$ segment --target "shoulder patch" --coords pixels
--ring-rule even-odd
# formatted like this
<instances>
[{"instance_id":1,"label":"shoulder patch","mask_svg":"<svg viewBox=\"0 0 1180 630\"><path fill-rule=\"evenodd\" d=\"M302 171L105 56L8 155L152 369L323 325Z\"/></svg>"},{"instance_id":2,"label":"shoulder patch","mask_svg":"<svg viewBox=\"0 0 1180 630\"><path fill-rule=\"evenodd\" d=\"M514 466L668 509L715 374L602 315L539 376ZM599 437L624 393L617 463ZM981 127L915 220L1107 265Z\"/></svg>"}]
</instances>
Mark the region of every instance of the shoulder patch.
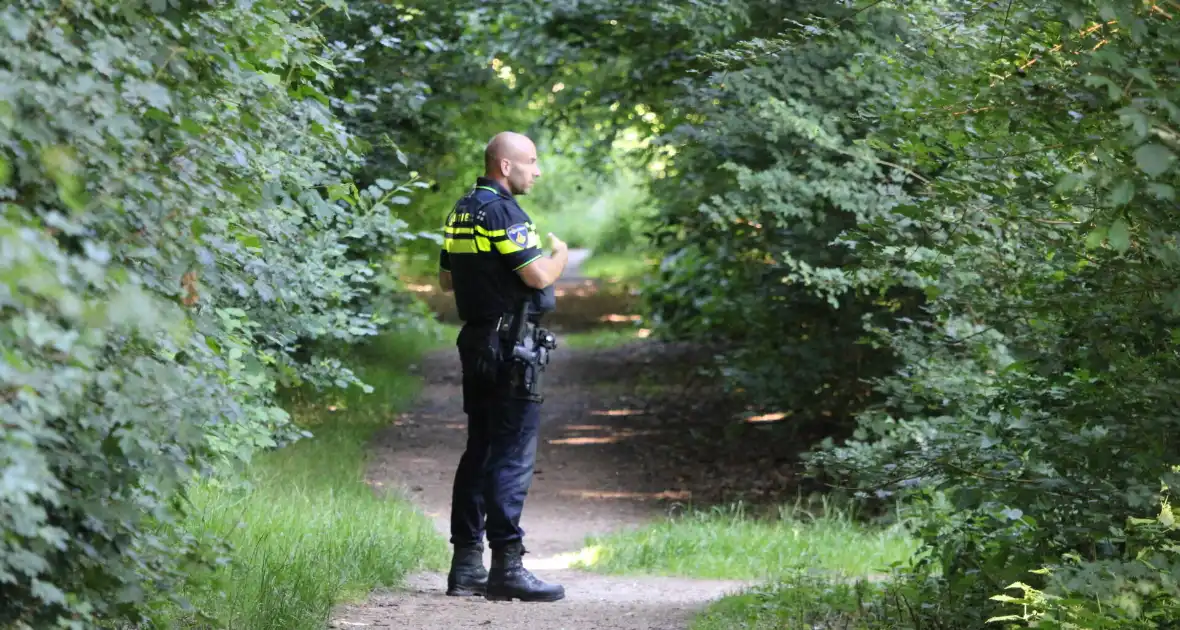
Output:
<instances>
[{"instance_id":1,"label":"shoulder patch","mask_svg":"<svg viewBox=\"0 0 1180 630\"><path fill-rule=\"evenodd\" d=\"M524 223L517 223L507 228L506 233L507 238L515 244L521 247L525 247L528 241L528 226Z\"/></svg>"}]
</instances>

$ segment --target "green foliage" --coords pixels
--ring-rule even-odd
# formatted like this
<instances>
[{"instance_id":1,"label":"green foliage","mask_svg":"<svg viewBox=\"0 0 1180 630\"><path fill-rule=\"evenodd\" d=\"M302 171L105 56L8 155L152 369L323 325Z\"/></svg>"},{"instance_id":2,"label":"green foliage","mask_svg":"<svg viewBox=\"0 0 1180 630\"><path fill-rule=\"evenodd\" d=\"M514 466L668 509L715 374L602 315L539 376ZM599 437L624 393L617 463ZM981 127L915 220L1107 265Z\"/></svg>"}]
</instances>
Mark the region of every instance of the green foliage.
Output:
<instances>
[{"instance_id":1,"label":"green foliage","mask_svg":"<svg viewBox=\"0 0 1180 630\"><path fill-rule=\"evenodd\" d=\"M735 627L750 630L775 630L787 628L838 628L842 630L918 630L925 627L913 612L918 603L911 600L894 585L874 583L863 580L849 581L833 581L828 575L817 575L797 569L770 582L721 599L711 605L693 621L692 630L727 630Z\"/></svg>"},{"instance_id":2,"label":"green foliage","mask_svg":"<svg viewBox=\"0 0 1180 630\"><path fill-rule=\"evenodd\" d=\"M214 546L229 545L227 558L212 571L192 576L183 594L194 605L194 613L171 607L156 613L159 627L275 628L316 630L325 627L333 607L342 601L361 599L375 587L397 585L410 571L444 569L449 556L446 541L434 531L433 523L401 496L381 496L391 489L371 486L365 479L371 436L411 402L419 386L419 379L408 374L407 367L419 359L423 350L452 340L411 331L386 335L349 353L359 375L375 389L371 395L354 389L317 392L309 388L284 394L296 424L314 431L316 437L255 458L239 483L225 478L206 480L192 489L189 499L193 503L182 526L189 534Z\"/></svg>"},{"instance_id":3,"label":"green foliage","mask_svg":"<svg viewBox=\"0 0 1180 630\"><path fill-rule=\"evenodd\" d=\"M1158 504L1160 483L1169 483L1177 457L1167 443L1175 428L1177 354L1172 332L1178 322L1174 299L1177 228L1171 190L1177 174L1156 149L1180 120L1180 94L1167 77L1180 55L1173 21L1143 6L1110 7L1082 2L977 17L975 23L991 26L981 38L965 38L935 26L924 34L930 48L911 65L909 107L896 108L886 132L874 141L887 159L929 176L929 183L901 208L923 230L898 240L896 230L864 225L849 239L873 255L872 265L885 283L907 285L928 295L930 325L905 326L880 334L905 361L906 369L878 384L887 401L863 414L857 439L816 462L857 474L866 486L896 488L899 482L932 508L944 498L954 511L932 510L921 534L939 545L937 563L945 588L976 604L960 618L978 623L998 611L979 602L1013 582L1029 580L1050 592L1071 587L1056 567L1072 563L1105 586L1082 589L1100 602L1107 588L1120 606L1103 605L1112 618L1144 598L1159 601L1153 589L1141 590L1130 567L1146 547L1121 524ZM1152 624L1176 620L1180 609L1170 605L1153 613ZM1047 566L1053 578L1028 574ZM1002 45L986 33L1002 33Z\"/></svg>"},{"instance_id":4,"label":"green foliage","mask_svg":"<svg viewBox=\"0 0 1180 630\"><path fill-rule=\"evenodd\" d=\"M411 186L385 182L358 190L344 174L358 162L353 140L328 107L338 50L325 46L310 16L328 7L275 0L242 4L78 2L63 4L24 0L0 8L0 262L0 417L4 418L0 444L0 625L22 627L85 626L93 619L136 618L150 598L169 593L214 552L176 526L185 511L186 484L199 475L300 435L273 398L276 384L349 385L358 381L340 361L308 352L297 340L358 341L400 314L383 311L370 299L377 287L374 263L352 252L389 249L413 237L393 212Z\"/></svg>"},{"instance_id":5,"label":"green foliage","mask_svg":"<svg viewBox=\"0 0 1180 630\"><path fill-rule=\"evenodd\" d=\"M1180 620L1174 595L1173 532L1125 525L1161 506L1160 485L1175 486L1179 304L1176 198L1180 100L1173 69L1180 58L1180 34L1172 10L1149 3L1080 1L986 6L950 0L933 3L872 4L811 19L799 16L780 38L752 39L711 56L723 69L685 85L682 120L660 140L674 152L669 179L654 188L661 205L662 273L646 292L661 333L725 341L730 381L766 405L818 415L825 411L856 428L810 457L815 473L860 486L864 499L904 496L932 553L913 566L911 584L932 605L925 620L979 628L1012 609L991 598L1017 581L1052 599L1058 622L1162 627Z\"/></svg>"},{"instance_id":6,"label":"green foliage","mask_svg":"<svg viewBox=\"0 0 1180 630\"><path fill-rule=\"evenodd\" d=\"M901 181L882 174L862 142L878 123L871 112L890 108L899 83L891 68L864 61L891 53L907 36L901 24L887 19L858 31L833 31L822 36L792 35L792 55L779 54L771 47L750 53L751 60L694 85L680 102L692 115L660 140L676 150L671 169L681 175L660 181L652 187L663 212L657 217L656 242L666 254L661 269L645 294L654 321L663 333L722 342L732 349L723 359L723 376L758 401L781 410L843 417L868 395L860 380L882 374L890 366L886 355L858 342L866 320L883 322L914 309L915 295L904 291L878 292L839 270L857 264L860 253L839 241L849 228L890 214Z\"/></svg>"},{"instance_id":7,"label":"green foliage","mask_svg":"<svg viewBox=\"0 0 1180 630\"><path fill-rule=\"evenodd\" d=\"M430 181L446 210L450 209L449 193L469 187L476 171L482 171L482 147L496 131L526 127L534 115L525 108L526 92L514 89L493 66L495 52L489 48L490 26L483 25L486 4L469 0L434 1L404 0L393 2L366 0L349 3L342 11L326 11L316 18L327 39L348 50L330 94L343 122L366 151L357 176L360 181L371 182L408 167ZM413 208L416 227L435 230L442 220L431 194Z\"/></svg>"}]
</instances>

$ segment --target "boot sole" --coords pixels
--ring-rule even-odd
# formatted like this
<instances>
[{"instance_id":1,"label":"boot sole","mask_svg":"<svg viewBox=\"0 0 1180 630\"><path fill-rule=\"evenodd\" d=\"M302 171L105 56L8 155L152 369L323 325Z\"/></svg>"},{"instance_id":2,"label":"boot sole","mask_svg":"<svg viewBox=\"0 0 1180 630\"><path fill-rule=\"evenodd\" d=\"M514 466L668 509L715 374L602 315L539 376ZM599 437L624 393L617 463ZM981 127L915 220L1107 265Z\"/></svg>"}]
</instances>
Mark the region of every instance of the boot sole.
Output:
<instances>
[{"instance_id":1,"label":"boot sole","mask_svg":"<svg viewBox=\"0 0 1180 630\"><path fill-rule=\"evenodd\" d=\"M522 602L555 602L564 599L565 595L564 593L553 595L525 596L516 595L488 594L485 596L488 601L507 601L518 600Z\"/></svg>"},{"instance_id":2,"label":"boot sole","mask_svg":"<svg viewBox=\"0 0 1180 630\"><path fill-rule=\"evenodd\" d=\"M454 597L484 597L486 594L486 584L478 584L474 585L466 584L458 584L448 581L446 595Z\"/></svg>"},{"instance_id":3,"label":"boot sole","mask_svg":"<svg viewBox=\"0 0 1180 630\"><path fill-rule=\"evenodd\" d=\"M446 591L446 596L459 597L483 597L487 594L482 590L469 588L451 588Z\"/></svg>"}]
</instances>

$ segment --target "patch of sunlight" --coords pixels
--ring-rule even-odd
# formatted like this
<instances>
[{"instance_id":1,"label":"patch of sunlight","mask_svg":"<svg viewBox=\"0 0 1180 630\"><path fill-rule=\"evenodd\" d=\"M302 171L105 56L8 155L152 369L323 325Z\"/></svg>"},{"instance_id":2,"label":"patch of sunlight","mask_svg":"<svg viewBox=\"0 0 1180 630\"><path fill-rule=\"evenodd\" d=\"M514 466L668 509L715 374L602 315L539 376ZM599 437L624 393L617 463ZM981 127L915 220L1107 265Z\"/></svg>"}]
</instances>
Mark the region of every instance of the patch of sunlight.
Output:
<instances>
[{"instance_id":1,"label":"patch of sunlight","mask_svg":"<svg viewBox=\"0 0 1180 630\"><path fill-rule=\"evenodd\" d=\"M642 320L642 316L637 314L631 314L627 315L619 314L607 314L600 317L598 321L609 322L627 322L629 321L634 322Z\"/></svg>"},{"instance_id":2,"label":"patch of sunlight","mask_svg":"<svg viewBox=\"0 0 1180 630\"><path fill-rule=\"evenodd\" d=\"M558 494L585 499L637 499L642 500L655 499L686 500L690 499L692 495L691 491L680 491L668 490L657 492L605 491L593 490L562 490Z\"/></svg>"},{"instance_id":3,"label":"patch of sunlight","mask_svg":"<svg viewBox=\"0 0 1180 630\"><path fill-rule=\"evenodd\" d=\"M775 413L770 413L758 415L746 418L745 422L750 423L759 423L776 422L785 419L789 414L785 412L777 412Z\"/></svg>"},{"instance_id":4,"label":"patch of sunlight","mask_svg":"<svg viewBox=\"0 0 1180 630\"><path fill-rule=\"evenodd\" d=\"M610 410L596 410L591 412L591 415L600 416L608 416L617 417L641 415L645 415L646 412L642 410L630 409L614 409Z\"/></svg>"},{"instance_id":5,"label":"patch of sunlight","mask_svg":"<svg viewBox=\"0 0 1180 630\"><path fill-rule=\"evenodd\" d=\"M557 445L582 445L607 444L618 443L626 436L618 435L614 436L594 437L582 437L555 439L546 440L548 444Z\"/></svg>"},{"instance_id":6,"label":"patch of sunlight","mask_svg":"<svg viewBox=\"0 0 1180 630\"><path fill-rule=\"evenodd\" d=\"M595 565L599 561L602 551L602 546L590 546L574 552L568 552L533 560L526 560L527 567L534 570L556 570L569 569L575 567L587 567Z\"/></svg>"}]
</instances>

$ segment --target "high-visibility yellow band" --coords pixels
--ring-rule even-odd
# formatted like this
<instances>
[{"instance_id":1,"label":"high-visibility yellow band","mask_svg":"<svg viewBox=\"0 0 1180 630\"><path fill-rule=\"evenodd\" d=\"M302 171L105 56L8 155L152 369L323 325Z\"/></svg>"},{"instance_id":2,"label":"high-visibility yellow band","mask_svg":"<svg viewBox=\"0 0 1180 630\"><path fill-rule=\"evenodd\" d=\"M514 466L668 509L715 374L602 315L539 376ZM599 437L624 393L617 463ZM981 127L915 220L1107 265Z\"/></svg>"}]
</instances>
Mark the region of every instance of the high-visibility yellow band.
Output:
<instances>
[{"instance_id":1,"label":"high-visibility yellow band","mask_svg":"<svg viewBox=\"0 0 1180 630\"><path fill-rule=\"evenodd\" d=\"M477 253L477 245L475 240L469 239L454 239L448 238L444 240L444 251L453 254L459 254L468 253L472 254Z\"/></svg>"},{"instance_id":2,"label":"high-visibility yellow band","mask_svg":"<svg viewBox=\"0 0 1180 630\"><path fill-rule=\"evenodd\" d=\"M492 251L490 239L477 235L476 235L473 242L477 244L478 251L483 252L488 252Z\"/></svg>"},{"instance_id":3,"label":"high-visibility yellow band","mask_svg":"<svg viewBox=\"0 0 1180 630\"><path fill-rule=\"evenodd\" d=\"M447 227L444 231L448 234L473 234L473 228L469 227Z\"/></svg>"},{"instance_id":4,"label":"high-visibility yellow band","mask_svg":"<svg viewBox=\"0 0 1180 630\"><path fill-rule=\"evenodd\" d=\"M510 254L519 252L524 250L525 248L518 245L510 240L506 239L496 241L495 243L497 250L500 254Z\"/></svg>"},{"instance_id":5,"label":"high-visibility yellow band","mask_svg":"<svg viewBox=\"0 0 1180 630\"><path fill-rule=\"evenodd\" d=\"M474 228L476 233L491 237L502 236L506 236L506 230L502 229L496 230L489 230L477 225Z\"/></svg>"}]
</instances>

